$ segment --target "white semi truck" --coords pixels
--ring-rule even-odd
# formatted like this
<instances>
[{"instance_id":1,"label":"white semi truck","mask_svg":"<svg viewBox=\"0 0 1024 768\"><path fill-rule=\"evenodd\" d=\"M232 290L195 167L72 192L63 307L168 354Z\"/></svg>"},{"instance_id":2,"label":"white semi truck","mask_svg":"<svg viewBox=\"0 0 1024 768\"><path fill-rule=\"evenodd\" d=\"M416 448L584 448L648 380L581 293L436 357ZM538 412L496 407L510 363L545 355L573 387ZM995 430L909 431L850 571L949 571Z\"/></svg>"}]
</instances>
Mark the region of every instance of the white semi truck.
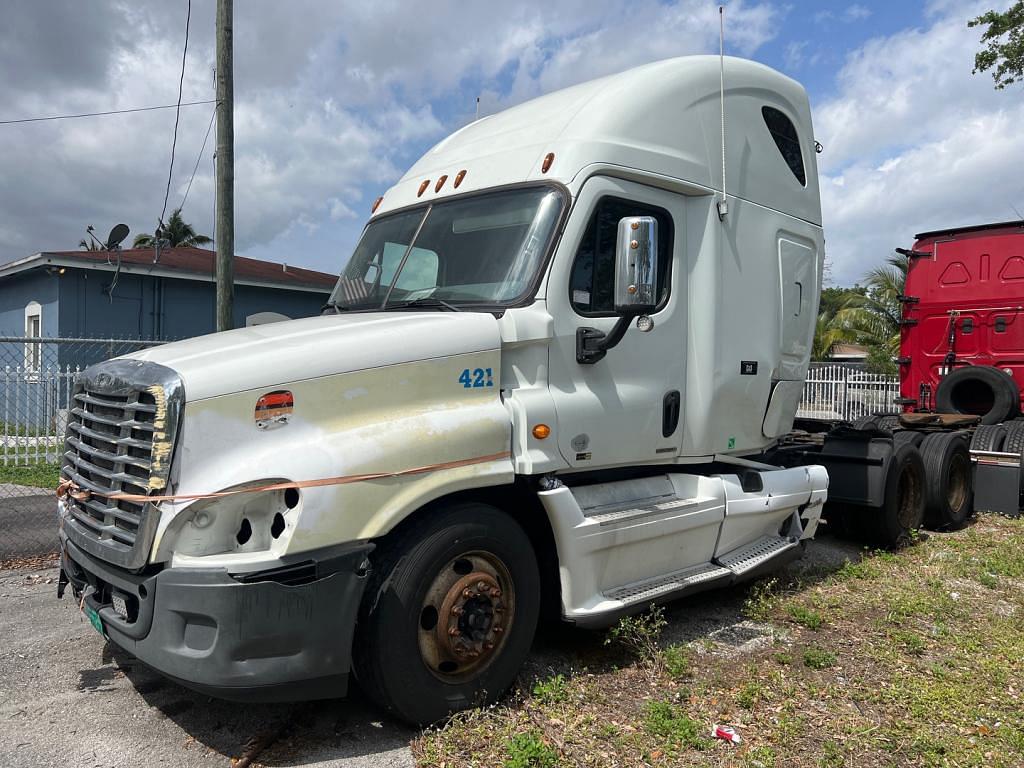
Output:
<instances>
[{"instance_id":1,"label":"white semi truck","mask_svg":"<svg viewBox=\"0 0 1024 768\"><path fill-rule=\"evenodd\" d=\"M661 601L750 578L795 557L818 525L830 478L818 455L856 466L869 503L900 510L907 478L892 486L893 441L869 436L845 453L813 439L778 447L792 427L806 372L819 295L824 242L809 101L800 84L760 64L726 57L687 57L655 63L541 97L461 128L425 154L378 202L322 316L194 338L95 365L79 381L68 431L60 507L62 578L107 639L173 679L218 696L254 700L341 696L352 673L370 696L406 720L423 723L498 697L511 685L531 643L542 608L580 626L600 626Z\"/></svg>"}]
</instances>

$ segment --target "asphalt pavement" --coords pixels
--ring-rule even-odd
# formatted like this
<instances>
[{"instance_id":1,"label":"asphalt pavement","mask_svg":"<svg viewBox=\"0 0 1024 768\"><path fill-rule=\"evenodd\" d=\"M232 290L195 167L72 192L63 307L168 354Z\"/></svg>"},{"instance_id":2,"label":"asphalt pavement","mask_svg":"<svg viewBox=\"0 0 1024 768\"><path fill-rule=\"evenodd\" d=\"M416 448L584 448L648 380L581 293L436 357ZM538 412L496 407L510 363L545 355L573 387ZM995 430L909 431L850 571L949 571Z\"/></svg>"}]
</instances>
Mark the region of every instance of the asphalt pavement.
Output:
<instances>
[{"instance_id":1,"label":"asphalt pavement","mask_svg":"<svg viewBox=\"0 0 1024 768\"><path fill-rule=\"evenodd\" d=\"M382 768L414 765L409 745L418 732L389 718L354 690L348 699L296 704L250 705L220 701L191 691L165 679L102 639L80 612L70 593L61 601L55 599L57 568L0 571L0 767L11 768L72 765L85 767L158 766L197 768L258 765L273 766L343 766L347 768ZM748 621L743 615L744 588L716 590L670 604L664 642L691 643L731 655L770 641L775 629ZM541 632L521 677L527 689L533 679L559 673L572 674L603 653L603 634L558 625ZM803 559L786 567L805 571L805 577L820 578L860 556L860 548L825 535L809 544Z\"/></svg>"},{"instance_id":2,"label":"asphalt pavement","mask_svg":"<svg viewBox=\"0 0 1024 768\"><path fill-rule=\"evenodd\" d=\"M53 552L58 547L56 501L52 490L32 488L10 484L0 484L0 561L10 558L31 556Z\"/></svg>"},{"instance_id":3,"label":"asphalt pavement","mask_svg":"<svg viewBox=\"0 0 1024 768\"><path fill-rule=\"evenodd\" d=\"M80 612L69 592L61 602L56 599L56 568L38 570L0 571L0 765L5 768L142 766L225 767L246 758L267 766L344 766L348 768L396 768L414 765L408 746L416 731L392 721L356 693L350 699L299 704L249 705L220 701L191 691L161 677L102 639Z\"/></svg>"}]
</instances>

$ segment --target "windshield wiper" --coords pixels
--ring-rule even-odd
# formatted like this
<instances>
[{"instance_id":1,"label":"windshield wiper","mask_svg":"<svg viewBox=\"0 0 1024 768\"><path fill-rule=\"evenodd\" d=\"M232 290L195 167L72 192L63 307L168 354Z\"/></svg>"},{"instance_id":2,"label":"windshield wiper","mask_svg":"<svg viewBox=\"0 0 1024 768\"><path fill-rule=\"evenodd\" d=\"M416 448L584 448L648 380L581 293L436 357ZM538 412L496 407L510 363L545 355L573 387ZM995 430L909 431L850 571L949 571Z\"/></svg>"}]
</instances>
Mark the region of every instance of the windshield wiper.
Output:
<instances>
[{"instance_id":1,"label":"windshield wiper","mask_svg":"<svg viewBox=\"0 0 1024 768\"><path fill-rule=\"evenodd\" d=\"M386 310L396 308L423 307L440 307L455 312L463 311L456 306L439 298L430 296L432 297L423 297L409 301L399 302L387 305L382 309Z\"/></svg>"},{"instance_id":2,"label":"windshield wiper","mask_svg":"<svg viewBox=\"0 0 1024 768\"><path fill-rule=\"evenodd\" d=\"M329 301L322 306L319 311L321 315L326 309L333 309L335 314L339 314L342 312L348 311L352 308L336 301Z\"/></svg>"}]
</instances>

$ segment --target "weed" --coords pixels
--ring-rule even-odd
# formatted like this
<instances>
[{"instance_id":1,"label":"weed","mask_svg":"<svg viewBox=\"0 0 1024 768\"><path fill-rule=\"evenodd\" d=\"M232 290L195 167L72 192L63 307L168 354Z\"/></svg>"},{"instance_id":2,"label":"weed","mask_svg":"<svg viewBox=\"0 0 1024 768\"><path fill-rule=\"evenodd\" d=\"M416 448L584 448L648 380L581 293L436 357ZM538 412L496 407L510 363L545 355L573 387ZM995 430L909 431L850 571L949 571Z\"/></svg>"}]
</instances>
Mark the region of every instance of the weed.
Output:
<instances>
[{"instance_id":1,"label":"weed","mask_svg":"<svg viewBox=\"0 0 1024 768\"><path fill-rule=\"evenodd\" d=\"M679 645L671 645L662 652L662 660L664 668L671 677L676 678L681 678L690 674L691 670L691 657L690 652L686 647Z\"/></svg>"},{"instance_id":2,"label":"weed","mask_svg":"<svg viewBox=\"0 0 1024 768\"><path fill-rule=\"evenodd\" d=\"M756 703L765 697L768 689L764 684L754 681L749 681L740 690L736 697L737 702L745 709L752 709Z\"/></svg>"},{"instance_id":3,"label":"weed","mask_svg":"<svg viewBox=\"0 0 1024 768\"><path fill-rule=\"evenodd\" d=\"M744 762L743 764L745 768L774 768L777 762L777 757L776 753L772 748L765 746L761 746L749 750L744 756Z\"/></svg>"},{"instance_id":4,"label":"weed","mask_svg":"<svg viewBox=\"0 0 1024 768\"><path fill-rule=\"evenodd\" d=\"M905 631L899 631L892 633L893 639L900 643L910 655L918 656L923 655L926 647L925 640L913 632Z\"/></svg>"},{"instance_id":5,"label":"weed","mask_svg":"<svg viewBox=\"0 0 1024 768\"><path fill-rule=\"evenodd\" d=\"M834 741L828 740L823 743L823 753L818 764L820 768L843 768L845 761L841 747Z\"/></svg>"},{"instance_id":6,"label":"weed","mask_svg":"<svg viewBox=\"0 0 1024 768\"><path fill-rule=\"evenodd\" d=\"M979 582L984 586L988 588L993 589L998 586L998 578L994 575L986 571L981 571L977 576Z\"/></svg>"},{"instance_id":7,"label":"weed","mask_svg":"<svg viewBox=\"0 0 1024 768\"><path fill-rule=\"evenodd\" d=\"M803 657L804 663L807 667L820 670L828 668L834 665L837 659L834 653L826 650L814 647L809 647L805 649Z\"/></svg>"},{"instance_id":8,"label":"weed","mask_svg":"<svg viewBox=\"0 0 1024 768\"><path fill-rule=\"evenodd\" d=\"M791 653L784 651L773 653L773 659L779 664L783 666L787 666L791 665L793 661L793 657Z\"/></svg>"},{"instance_id":9,"label":"weed","mask_svg":"<svg viewBox=\"0 0 1024 768\"><path fill-rule=\"evenodd\" d=\"M605 645L619 645L642 661L656 664L660 663L659 638L667 623L664 617L664 611L661 607L652 605L647 612L621 618L617 624L609 630L604 642Z\"/></svg>"},{"instance_id":10,"label":"weed","mask_svg":"<svg viewBox=\"0 0 1024 768\"><path fill-rule=\"evenodd\" d=\"M698 749L705 748L706 742L702 739L703 729L699 723L688 716L677 707L669 702L665 701L652 701L646 705L644 715L644 728L649 734L663 739L669 744Z\"/></svg>"},{"instance_id":11,"label":"weed","mask_svg":"<svg viewBox=\"0 0 1024 768\"><path fill-rule=\"evenodd\" d=\"M766 621L770 616L777 602L776 590L778 583L777 579L773 578L757 582L751 587L743 607L743 612L746 617L755 621Z\"/></svg>"},{"instance_id":12,"label":"weed","mask_svg":"<svg viewBox=\"0 0 1024 768\"><path fill-rule=\"evenodd\" d=\"M793 620L809 629L816 631L821 628L824 622L822 615L818 612L801 604L792 604L788 606L788 613Z\"/></svg>"},{"instance_id":13,"label":"weed","mask_svg":"<svg viewBox=\"0 0 1024 768\"><path fill-rule=\"evenodd\" d=\"M539 681L535 684L532 690L533 695L541 702L547 704L563 703L569 699L568 682L563 674L558 674L545 680Z\"/></svg>"},{"instance_id":14,"label":"weed","mask_svg":"<svg viewBox=\"0 0 1024 768\"><path fill-rule=\"evenodd\" d=\"M514 735L506 744L507 757L504 763L505 768L554 768L558 763L558 755L551 747L544 742L540 734L536 730Z\"/></svg>"}]
</instances>

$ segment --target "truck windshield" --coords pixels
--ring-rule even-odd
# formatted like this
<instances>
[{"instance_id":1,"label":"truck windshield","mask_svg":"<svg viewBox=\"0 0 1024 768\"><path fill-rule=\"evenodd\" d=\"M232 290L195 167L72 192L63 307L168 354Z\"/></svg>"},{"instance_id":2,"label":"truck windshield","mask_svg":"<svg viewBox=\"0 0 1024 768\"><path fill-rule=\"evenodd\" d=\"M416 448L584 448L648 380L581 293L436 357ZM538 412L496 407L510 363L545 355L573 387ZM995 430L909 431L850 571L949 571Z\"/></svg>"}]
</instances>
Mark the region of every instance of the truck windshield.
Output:
<instances>
[{"instance_id":1,"label":"truck windshield","mask_svg":"<svg viewBox=\"0 0 1024 768\"><path fill-rule=\"evenodd\" d=\"M507 305L523 299L533 284L543 263L564 203L563 193L550 187L531 187L477 195L404 211L370 222L331 295L329 305L339 309L373 309L414 305L454 309L461 305Z\"/></svg>"}]
</instances>

